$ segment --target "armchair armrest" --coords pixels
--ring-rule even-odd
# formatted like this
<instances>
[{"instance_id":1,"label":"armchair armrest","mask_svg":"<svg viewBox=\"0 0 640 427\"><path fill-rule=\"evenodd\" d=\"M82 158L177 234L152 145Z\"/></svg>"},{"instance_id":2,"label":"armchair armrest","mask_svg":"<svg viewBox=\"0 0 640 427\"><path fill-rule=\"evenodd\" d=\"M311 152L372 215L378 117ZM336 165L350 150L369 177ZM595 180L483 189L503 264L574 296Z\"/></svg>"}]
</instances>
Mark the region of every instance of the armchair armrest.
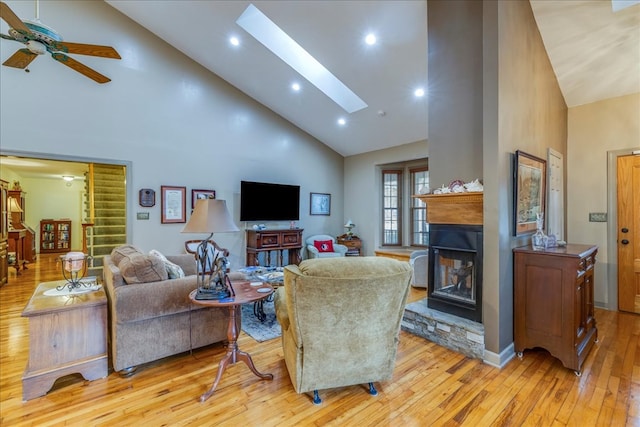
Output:
<instances>
[{"instance_id":1,"label":"armchair armrest","mask_svg":"<svg viewBox=\"0 0 640 427\"><path fill-rule=\"evenodd\" d=\"M319 254L319 250L313 245L307 245L307 250L311 255L311 253L315 255L313 256L317 256Z\"/></svg>"},{"instance_id":2,"label":"armchair armrest","mask_svg":"<svg viewBox=\"0 0 640 427\"><path fill-rule=\"evenodd\" d=\"M335 243L333 244L334 252L335 252L343 254L346 254L348 250L348 247L344 245Z\"/></svg>"}]
</instances>

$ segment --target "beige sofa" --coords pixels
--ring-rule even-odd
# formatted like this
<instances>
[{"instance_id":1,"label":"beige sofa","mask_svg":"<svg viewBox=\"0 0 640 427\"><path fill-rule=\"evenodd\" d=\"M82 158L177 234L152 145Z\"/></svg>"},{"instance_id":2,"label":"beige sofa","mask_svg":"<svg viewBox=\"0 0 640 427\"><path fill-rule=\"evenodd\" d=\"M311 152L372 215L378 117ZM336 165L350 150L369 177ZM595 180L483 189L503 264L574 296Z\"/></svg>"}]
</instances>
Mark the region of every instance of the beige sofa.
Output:
<instances>
[{"instance_id":1,"label":"beige sofa","mask_svg":"<svg viewBox=\"0 0 640 427\"><path fill-rule=\"evenodd\" d=\"M120 254L113 254L120 248L116 248L111 256L105 256L103 269L104 287L108 298L109 310L109 327L112 368L123 375L132 374L138 365L221 341L227 339L228 313L227 309L205 308L192 304L187 295L196 288L196 264L193 255L188 254L165 257L170 261L181 267L187 277L169 279L166 270L162 271L163 266L149 255L135 256L136 262L131 262ZM125 274L120 268L125 268Z\"/></svg>"},{"instance_id":2,"label":"beige sofa","mask_svg":"<svg viewBox=\"0 0 640 427\"><path fill-rule=\"evenodd\" d=\"M278 289L275 296L276 315L281 327L285 363L292 383L297 393L314 392L314 403L321 403L317 390L368 383L372 394L377 394L372 382L389 380L393 375L401 321L408 293L412 271L409 263L383 257L341 257L336 258L304 260L299 266L289 265L284 270L284 286Z\"/></svg>"}]
</instances>

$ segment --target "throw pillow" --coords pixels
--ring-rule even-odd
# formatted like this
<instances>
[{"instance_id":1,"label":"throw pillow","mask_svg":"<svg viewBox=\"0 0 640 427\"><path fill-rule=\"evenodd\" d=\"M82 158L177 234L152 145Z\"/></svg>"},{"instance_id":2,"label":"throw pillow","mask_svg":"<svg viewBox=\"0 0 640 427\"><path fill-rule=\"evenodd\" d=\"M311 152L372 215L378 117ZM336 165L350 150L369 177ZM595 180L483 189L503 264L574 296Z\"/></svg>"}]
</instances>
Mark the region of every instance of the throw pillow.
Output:
<instances>
[{"instance_id":1,"label":"throw pillow","mask_svg":"<svg viewBox=\"0 0 640 427\"><path fill-rule=\"evenodd\" d=\"M162 261L167 271L169 279L181 278L185 277L185 273L180 266L170 261L161 253L154 249L149 252L149 255L159 257Z\"/></svg>"},{"instance_id":2,"label":"throw pillow","mask_svg":"<svg viewBox=\"0 0 640 427\"><path fill-rule=\"evenodd\" d=\"M314 241L314 245L318 250L320 252L334 252L333 244L332 240L328 240L320 241L316 240Z\"/></svg>"},{"instance_id":3,"label":"throw pillow","mask_svg":"<svg viewBox=\"0 0 640 427\"><path fill-rule=\"evenodd\" d=\"M160 258L139 253L135 253L122 259L118 267L124 280L129 284L143 283L167 280L168 274L163 262Z\"/></svg>"},{"instance_id":4,"label":"throw pillow","mask_svg":"<svg viewBox=\"0 0 640 427\"><path fill-rule=\"evenodd\" d=\"M112 262L117 266L119 265L123 258L127 257L133 254L137 253L141 254L142 253L139 249L132 245L126 244L113 249L110 255Z\"/></svg>"}]
</instances>

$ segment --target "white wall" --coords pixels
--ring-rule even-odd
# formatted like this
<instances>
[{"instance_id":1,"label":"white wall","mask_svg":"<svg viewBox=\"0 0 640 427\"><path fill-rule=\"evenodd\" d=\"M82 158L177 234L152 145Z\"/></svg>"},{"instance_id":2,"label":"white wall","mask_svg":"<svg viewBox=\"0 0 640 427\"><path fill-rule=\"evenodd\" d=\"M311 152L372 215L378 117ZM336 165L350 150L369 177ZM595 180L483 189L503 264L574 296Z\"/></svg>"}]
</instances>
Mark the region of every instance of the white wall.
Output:
<instances>
[{"instance_id":1,"label":"white wall","mask_svg":"<svg viewBox=\"0 0 640 427\"><path fill-rule=\"evenodd\" d=\"M26 211L25 222L36 231L36 244L37 252L40 253L40 240L39 224L42 219L72 219L71 242L71 250L82 250L82 244L82 194L85 182L78 180L71 182L69 187L63 179L37 179L21 178L21 187L26 191Z\"/></svg>"},{"instance_id":2,"label":"white wall","mask_svg":"<svg viewBox=\"0 0 640 427\"><path fill-rule=\"evenodd\" d=\"M568 113L567 196L567 240L574 243L596 244L599 248L595 273L595 305L617 310L617 283L610 283L607 279L608 268L615 268L616 259L610 259L607 238L607 222L589 222L588 212L608 212L607 199L612 188L607 183L607 152L627 149L640 149L640 94L637 93L571 108ZM609 212L608 222L617 220Z\"/></svg>"},{"instance_id":3,"label":"white wall","mask_svg":"<svg viewBox=\"0 0 640 427\"><path fill-rule=\"evenodd\" d=\"M242 179L301 185L300 226L305 229L304 236L322 232L336 235L343 233L343 157L235 89L101 1L67 2L40 2L40 14L49 26L59 29L66 40L115 46L122 57L121 61L88 57L77 58L89 66L110 77L112 82L100 85L45 56L37 58L30 66L31 73L0 66L0 136L2 153L12 152L50 154L58 158L67 156L100 160L130 161L128 221L131 225L129 241L145 250L154 248L169 253L183 252L183 241L200 236L180 234L183 224L160 225L159 191L161 185L186 186L189 197L191 189L215 189L219 199L226 199L235 219L239 219L239 188ZM221 245L230 249L232 265L244 264L244 232L214 236ZM309 192L332 193L332 213L329 217L309 215ZM154 188L159 196L156 207L144 210L136 203L139 188ZM33 3L8 1L9 6L20 16L33 16ZM20 45L3 40L0 44L0 60L5 61ZM135 220L137 211L150 211L150 221ZM241 229L251 225L237 222Z\"/></svg>"},{"instance_id":4,"label":"white wall","mask_svg":"<svg viewBox=\"0 0 640 427\"><path fill-rule=\"evenodd\" d=\"M344 223L350 218L357 226L353 231L362 239L363 251L364 255L374 255L374 251L380 247L381 238L379 224L381 224L381 205L382 201L380 196L381 178L377 166L389 163L418 159L428 157L428 145L426 140L391 148L347 157L346 156L344 166L345 181L344 188Z\"/></svg>"}]
</instances>

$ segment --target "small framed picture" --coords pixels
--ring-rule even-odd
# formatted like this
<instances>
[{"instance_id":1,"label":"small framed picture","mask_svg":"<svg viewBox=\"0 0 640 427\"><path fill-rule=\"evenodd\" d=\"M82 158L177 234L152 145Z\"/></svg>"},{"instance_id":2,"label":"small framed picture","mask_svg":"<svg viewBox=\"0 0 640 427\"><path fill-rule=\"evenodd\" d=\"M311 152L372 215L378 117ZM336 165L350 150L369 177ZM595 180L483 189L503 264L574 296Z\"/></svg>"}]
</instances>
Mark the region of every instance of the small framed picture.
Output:
<instances>
[{"instance_id":1,"label":"small framed picture","mask_svg":"<svg viewBox=\"0 0 640 427\"><path fill-rule=\"evenodd\" d=\"M331 205L331 195L326 193L310 193L310 215L330 215Z\"/></svg>"},{"instance_id":2,"label":"small framed picture","mask_svg":"<svg viewBox=\"0 0 640 427\"><path fill-rule=\"evenodd\" d=\"M216 191L212 190L192 189L192 209L194 209L197 201L199 199L215 199L216 195Z\"/></svg>"},{"instance_id":3,"label":"small framed picture","mask_svg":"<svg viewBox=\"0 0 640 427\"><path fill-rule=\"evenodd\" d=\"M186 223L186 187L168 186L161 186L161 223Z\"/></svg>"}]
</instances>

